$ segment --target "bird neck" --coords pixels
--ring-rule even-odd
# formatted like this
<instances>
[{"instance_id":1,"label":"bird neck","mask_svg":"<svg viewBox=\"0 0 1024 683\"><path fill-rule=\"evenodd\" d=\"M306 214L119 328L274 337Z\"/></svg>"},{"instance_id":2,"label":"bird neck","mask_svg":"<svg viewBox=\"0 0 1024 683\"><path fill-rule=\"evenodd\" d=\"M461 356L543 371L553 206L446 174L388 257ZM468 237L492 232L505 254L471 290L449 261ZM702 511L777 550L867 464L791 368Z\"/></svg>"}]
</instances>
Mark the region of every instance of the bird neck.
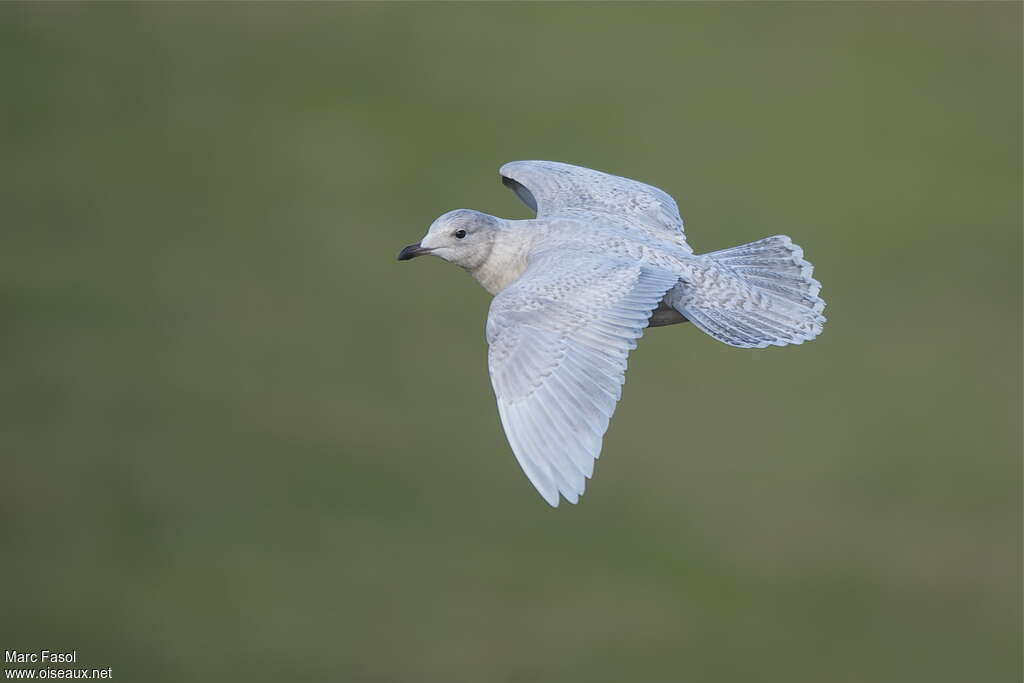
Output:
<instances>
[{"instance_id":1,"label":"bird neck","mask_svg":"<svg viewBox=\"0 0 1024 683\"><path fill-rule=\"evenodd\" d=\"M521 276L527 265L527 258L533 239L533 232L528 224L534 221L504 221L494 234L494 238L490 252L485 260L478 266L469 270L475 279L492 295L496 295Z\"/></svg>"}]
</instances>

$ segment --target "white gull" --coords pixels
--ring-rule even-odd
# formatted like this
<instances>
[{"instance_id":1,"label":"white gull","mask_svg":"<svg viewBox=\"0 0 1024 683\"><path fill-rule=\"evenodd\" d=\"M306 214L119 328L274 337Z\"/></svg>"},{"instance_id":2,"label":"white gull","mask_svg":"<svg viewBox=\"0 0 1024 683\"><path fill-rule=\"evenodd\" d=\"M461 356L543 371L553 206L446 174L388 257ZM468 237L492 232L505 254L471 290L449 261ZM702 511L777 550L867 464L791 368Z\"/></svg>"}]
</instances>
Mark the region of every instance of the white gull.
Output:
<instances>
[{"instance_id":1,"label":"white gull","mask_svg":"<svg viewBox=\"0 0 1024 683\"><path fill-rule=\"evenodd\" d=\"M400 261L430 253L466 269L493 297L487 321L488 362L500 418L513 453L530 481L549 504L557 507L560 495L576 504L593 469L623 384L628 353L646 328L689 322L715 339L735 347L752 348L798 344L815 338L822 330L824 302L818 296L820 288L800 248L782 235L698 256L687 243L677 205L668 194L650 185L581 167L550 161L517 161L500 168L501 179L536 213L536 220L508 220L462 208L435 219L423 240L400 251Z\"/></svg>"}]
</instances>

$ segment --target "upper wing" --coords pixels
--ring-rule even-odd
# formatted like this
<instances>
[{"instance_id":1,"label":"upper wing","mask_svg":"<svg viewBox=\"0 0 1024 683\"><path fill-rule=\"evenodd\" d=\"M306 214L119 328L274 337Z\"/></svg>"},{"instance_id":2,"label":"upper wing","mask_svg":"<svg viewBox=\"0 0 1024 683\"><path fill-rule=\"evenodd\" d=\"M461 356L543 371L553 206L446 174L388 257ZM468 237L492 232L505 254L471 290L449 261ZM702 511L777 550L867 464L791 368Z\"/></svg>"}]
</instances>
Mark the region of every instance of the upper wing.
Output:
<instances>
[{"instance_id":1,"label":"upper wing","mask_svg":"<svg viewBox=\"0 0 1024 683\"><path fill-rule=\"evenodd\" d=\"M583 492L585 479L590 477L624 380L627 355L636 345L653 310L665 294L678 280L678 275L638 264L573 254L570 261L556 251L535 258L521 277L493 299L488 318L489 368L502 424L513 452L528 477L548 503L557 507L560 493L573 504Z\"/></svg>"},{"instance_id":2,"label":"upper wing","mask_svg":"<svg viewBox=\"0 0 1024 683\"><path fill-rule=\"evenodd\" d=\"M587 217L587 215L600 214L630 225L657 239L667 239L685 246L684 226L675 201L665 192L655 187L636 181L577 166L551 161L518 161L505 164L500 170L503 183L514 191L524 203L536 212L538 218L565 217Z\"/></svg>"}]
</instances>

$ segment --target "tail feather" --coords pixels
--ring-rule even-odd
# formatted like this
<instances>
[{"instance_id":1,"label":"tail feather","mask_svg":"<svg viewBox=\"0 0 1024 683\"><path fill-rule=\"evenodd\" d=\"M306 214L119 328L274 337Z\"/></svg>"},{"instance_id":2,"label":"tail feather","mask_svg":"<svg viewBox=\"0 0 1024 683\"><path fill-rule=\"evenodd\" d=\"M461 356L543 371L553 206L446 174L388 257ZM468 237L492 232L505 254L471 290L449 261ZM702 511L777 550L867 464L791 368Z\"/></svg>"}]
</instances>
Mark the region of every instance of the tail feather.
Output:
<instances>
[{"instance_id":1,"label":"tail feather","mask_svg":"<svg viewBox=\"0 0 1024 683\"><path fill-rule=\"evenodd\" d=\"M820 333L825 320L822 314L825 303L818 295L822 285L812 277L813 266L803 258L803 251L786 236L774 236L747 244L706 254L705 269L695 274L672 304L701 330L725 343L742 348L760 348L772 345L798 344L813 339Z\"/></svg>"}]
</instances>

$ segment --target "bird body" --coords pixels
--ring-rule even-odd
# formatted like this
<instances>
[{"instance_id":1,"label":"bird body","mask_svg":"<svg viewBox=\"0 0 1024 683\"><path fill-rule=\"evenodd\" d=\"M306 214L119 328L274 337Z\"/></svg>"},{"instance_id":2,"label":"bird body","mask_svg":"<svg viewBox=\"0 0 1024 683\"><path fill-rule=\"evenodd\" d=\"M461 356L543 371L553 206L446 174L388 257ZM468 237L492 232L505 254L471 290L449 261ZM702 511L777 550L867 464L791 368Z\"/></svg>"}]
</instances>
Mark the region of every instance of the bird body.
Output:
<instances>
[{"instance_id":1,"label":"bird body","mask_svg":"<svg viewBox=\"0 0 1024 683\"><path fill-rule=\"evenodd\" d=\"M467 270L494 297L487 320L488 363L502 424L514 453L527 476L548 503L557 507L560 495L575 504L589 478L623 383L627 356L646 327L691 322L705 333L734 347L749 348L802 343L817 336L824 322L820 286L811 276L812 267L786 235L698 256L688 245L675 201L663 191L639 182L559 162L525 161L507 164L501 168L502 182L538 213L536 219L508 220L464 208L449 212L436 219L421 242L401 250L400 261L430 252Z\"/></svg>"}]
</instances>

